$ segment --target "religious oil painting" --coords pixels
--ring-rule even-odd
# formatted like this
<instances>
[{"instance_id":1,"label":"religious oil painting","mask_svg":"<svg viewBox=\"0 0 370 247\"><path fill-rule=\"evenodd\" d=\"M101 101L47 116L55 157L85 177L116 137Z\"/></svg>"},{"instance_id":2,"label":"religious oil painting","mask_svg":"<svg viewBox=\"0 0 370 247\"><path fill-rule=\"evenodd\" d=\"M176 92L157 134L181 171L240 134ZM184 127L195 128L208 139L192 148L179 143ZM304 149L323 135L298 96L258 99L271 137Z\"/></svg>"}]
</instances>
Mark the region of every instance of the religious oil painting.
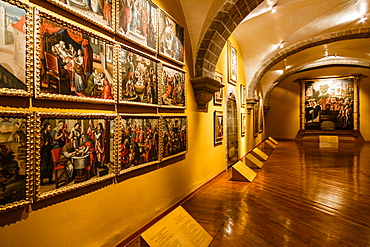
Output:
<instances>
[{"instance_id":1,"label":"religious oil painting","mask_svg":"<svg viewBox=\"0 0 370 247\"><path fill-rule=\"evenodd\" d=\"M117 6L118 10L117 15L117 33L125 38L129 39L135 43L136 43L151 50L156 51L157 49L157 6L149 0L118 0Z\"/></svg>"},{"instance_id":2,"label":"religious oil painting","mask_svg":"<svg viewBox=\"0 0 370 247\"><path fill-rule=\"evenodd\" d=\"M241 113L241 135L242 137L245 136L246 132L246 117L245 113Z\"/></svg>"},{"instance_id":3,"label":"religious oil painting","mask_svg":"<svg viewBox=\"0 0 370 247\"><path fill-rule=\"evenodd\" d=\"M159 18L159 34L158 32L159 40L159 53L165 56L170 59L180 63L180 64L184 64L184 58L185 54L184 49L184 41L185 43L184 34L184 29L173 20L168 14L163 11L160 11Z\"/></svg>"},{"instance_id":4,"label":"religious oil painting","mask_svg":"<svg viewBox=\"0 0 370 247\"><path fill-rule=\"evenodd\" d=\"M33 176L31 168L31 161L32 163L30 152L32 145L30 140L32 125L31 116L20 112L4 112L0 111L0 211L6 210L12 208L30 203L32 192L32 186L30 177Z\"/></svg>"},{"instance_id":5,"label":"religious oil painting","mask_svg":"<svg viewBox=\"0 0 370 247\"><path fill-rule=\"evenodd\" d=\"M153 58L148 57L132 51L128 49L122 47L120 54L119 85L119 103L143 104L158 105L158 86L157 65L157 61Z\"/></svg>"},{"instance_id":6,"label":"religious oil painting","mask_svg":"<svg viewBox=\"0 0 370 247\"><path fill-rule=\"evenodd\" d=\"M353 112L354 106L354 96L355 92L354 87L354 77L341 77L339 78L322 78L305 80L303 86L305 87L304 104L305 105L304 120L306 129L341 130L353 130L354 124Z\"/></svg>"},{"instance_id":7,"label":"religious oil painting","mask_svg":"<svg viewBox=\"0 0 370 247\"><path fill-rule=\"evenodd\" d=\"M214 97L214 105L222 105L223 100L224 88L222 87L218 90L220 91L215 92ZM223 77L222 73L216 72L215 73L214 78L221 83L222 83Z\"/></svg>"},{"instance_id":8,"label":"religious oil painting","mask_svg":"<svg viewBox=\"0 0 370 247\"><path fill-rule=\"evenodd\" d=\"M242 108L243 106L243 109L246 105L246 89L245 85L241 84L240 87L240 104Z\"/></svg>"},{"instance_id":9,"label":"religious oil painting","mask_svg":"<svg viewBox=\"0 0 370 247\"><path fill-rule=\"evenodd\" d=\"M234 45L230 42L228 42L228 71L229 83L236 85L237 81L238 67L237 68L238 63L237 56L237 51Z\"/></svg>"},{"instance_id":10,"label":"religious oil painting","mask_svg":"<svg viewBox=\"0 0 370 247\"><path fill-rule=\"evenodd\" d=\"M172 117L166 116L162 118L163 125L162 142L163 149L162 152L162 156L163 160L164 160L180 155L187 153L188 141L188 124L186 116L182 116Z\"/></svg>"},{"instance_id":11,"label":"religious oil painting","mask_svg":"<svg viewBox=\"0 0 370 247\"><path fill-rule=\"evenodd\" d=\"M224 132L223 128L224 130L223 112L221 111L214 111L214 144L217 145L221 144L223 140Z\"/></svg>"},{"instance_id":12,"label":"religious oil painting","mask_svg":"<svg viewBox=\"0 0 370 247\"><path fill-rule=\"evenodd\" d=\"M0 95L13 95L27 97L32 95L32 81L33 77L32 73L33 69L33 31L30 27L33 21L32 10L27 4L21 1L13 0L0 0Z\"/></svg>"},{"instance_id":13,"label":"religious oil painting","mask_svg":"<svg viewBox=\"0 0 370 247\"><path fill-rule=\"evenodd\" d=\"M260 131L260 113L261 115L260 108L261 103L260 99L260 95L259 97L258 95L254 97L258 100L254 106L253 111L253 129L254 137L257 137Z\"/></svg>"},{"instance_id":14,"label":"religious oil painting","mask_svg":"<svg viewBox=\"0 0 370 247\"><path fill-rule=\"evenodd\" d=\"M115 115L69 114L43 114L39 113L37 120L38 127L37 132L37 140L39 144L39 148L37 151L39 158L37 167L39 176L37 180L38 186L39 199L45 198L88 185L99 182L114 176L116 156L117 152L114 135L115 121Z\"/></svg>"},{"instance_id":15,"label":"religious oil painting","mask_svg":"<svg viewBox=\"0 0 370 247\"><path fill-rule=\"evenodd\" d=\"M120 124L121 134L119 148L119 162L121 173L159 162L160 158L159 154L160 140L160 124L158 116L133 116L121 115Z\"/></svg>"},{"instance_id":16,"label":"religious oil painting","mask_svg":"<svg viewBox=\"0 0 370 247\"><path fill-rule=\"evenodd\" d=\"M110 31L114 31L114 20L115 14L114 10L115 4L115 0L46 0L72 13L89 21Z\"/></svg>"},{"instance_id":17,"label":"religious oil painting","mask_svg":"<svg viewBox=\"0 0 370 247\"><path fill-rule=\"evenodd\" d=\"M40 13L37 20L36 29L38 34L36 47L37 53L36 92L36 97L45 99L88 102L114 104L116 97L116 81L114 73L117 73L114 67L114 45L113 41L87 29L81 26L73 25L50 14Z\"/></svg>"},{"instance_id":18,"label":"religious oil painting","mask_svg":"<svg viewBox=\"0 0 370 247\"><path fill-rule=\"evenodd\" d=\"M169 66L163 65L162 67L161 80L161 84L160 86L161 90L161 94L160 105L164 107L182 108L186 108L186 85L185 78L186 78L184 70L175 69Z\"/></svg>"}]
</instances>

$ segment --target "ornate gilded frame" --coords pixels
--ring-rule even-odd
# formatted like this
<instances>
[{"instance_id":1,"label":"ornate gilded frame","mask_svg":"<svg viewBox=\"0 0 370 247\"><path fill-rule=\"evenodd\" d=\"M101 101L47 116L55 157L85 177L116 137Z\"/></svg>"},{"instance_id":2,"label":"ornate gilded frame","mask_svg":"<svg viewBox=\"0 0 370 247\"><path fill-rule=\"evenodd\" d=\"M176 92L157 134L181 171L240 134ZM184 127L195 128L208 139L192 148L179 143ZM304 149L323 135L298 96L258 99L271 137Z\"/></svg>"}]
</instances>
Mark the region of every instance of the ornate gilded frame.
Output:
<instances>
[{"instance_id":1,"label":"ornate gilded frame","mask_svg":"<svg viewBox=\"0 0 370 247\"><path fill-rule=\"evenodd\" d=\"M162 153L161 157L163 161L182 155L186 154L188 150L188 120L187 116L177 115L173 115L171 116L161 116L162 128L161 139L162 149L161 147ZM172 136L170 138L179 142L180 146L179 151L170 151L170 144L168 135L172 135L176 135L177 133L178 137ZM175 127L176 131L173 126L180 121L180 126Z\"/></svg>"},{"instance_id":2,"label":"ornate gilded frame","mask_svg":"<svg viewBox=\"0 0 370 247\"><path fill-rule=\"evenodd\" d=\"M187 76L186 71L177 67L164 62L162 62L159 67L159 94L160 100L159 98L159 103L160 107L185 109L187 104ZM175 86L173 81L175 76L181 79L179 85ZM167 85L166 75L170 75L171 81L170 79L171 85ZM174 92L176 92L176 98L181 99L174 103Z\"/></svg>"},{"instance_id":3,"label":"ornate gilded frame","mask_svg":"<svg viewBox=\"0 0 370 247\"><path fill-rule=\"evenodd\" d=\"M1 119L0 127L4 130L8 131L1 132L0 139L6 138L6 141L1 142L1 159L6 159L5 162L1 162L3 167L0 172L2 177L0 184L2 188L0 191L1 200L9 200L5 199L8 193L8 197L13 197L19 193L15 190L17 185L19 182L24 183L24 187L17 188L24 191L24 198L0 205L0 212L30 204L32 202L34 194L34 179L35 171L34 167L35 161L35 156L34 151L37 145L34 138L34 132L35 120L33 112L17 111L0 111ZM24 180L17 180L15 179L24 176ZM11 164L8 164L8 159L12 159ZM7 191L7 187L11 187L11 191ZM14 164L18 164L15 169ZM18 119L18 120L12 121L12 119ZM26 126L22 126L25 122ZM2 135L10 135L5 137ZM8 145L3 143L8 143ZM6 174L3 173L4 170Z\"/></svg>"},{"instance_id":4,"label":"ornate gilded frame","mask_svg":"<svg viewBox=\"0 0 370 247\"><path fill-rule=\"evenodd\" d=\"M0 95L4 95L25 97L29 97L33 96L33 76L34 64L33 66L34 58L33 51L34 47L33 30L34 22L33 9L32 5L26 2L19 0L2 0L2 2L7 3L14 6L25 10L26 14L25 17L25 30L19 32L25 32L25 41L26 42L22 43L22 39L19 44L20 49L25 49L23 55L21 54L17 55L17 53L14 49L14 56L15 58L11 61L20 60L25 61L24 70L24 81L18 80L25 85L25 89L9 88L0 88ZM15 77L17 76L10 73Z\"/></svg>"},{"instance_id":5,"label":"ornate gilded frame","mask_svg":"<svg viewBox=\"0 0 370 247\"><path fill-rule=\"evenodd\" d=\"M100 19L99 14L95 14L98 13L92 9L89 9L85 8L85 11L83 11L69 4L68 3L68 2L64 3L60 0L46 0L48 1L55 5L64 9L75 15L80 17L94 24L112 32L114 32L115 23L116 19L115 17L116 13L115 8L116 10L116 0L111 0L111 21L111 25L110 26L108 21L102 21L98 19ZM103 15L104 17L104 10L105 9L101 10Z\"/></svg>"},{"instance_id":6,"label":"ornate gilded frame","mask_svg":"<svg viewBox=\"0 0 370 247\"><path fill-rule=\"evenodd\" d=\"M159 60L152 56L145 54L125 45L121 44L118 47L118 78L118 94L119 100L117 101L121 104L142 105L158 107L160 98L159 88L160 83L159 74ZM133 78L136 77L141 78L142 83L134 83L134 79L129 81L133 82L131 86L132 90L127 90L127 77L130 73ZM142 76L143 72L138 71L138 75L136 71L144 68L142 67L147 67L148 71L143 74L149 74ZM152 68L154 72L151 76L150 72ZM135 96L130 97L131 93L127 91L133 91L131 94ZM149 85L145 85L149 79ZM145 65L141 62L145 60ZM154 95L153 97L149 97L148 95ZM152 83L153 87L149 87ZM130 72L129 70L134 70Z\"/></svg>"},{"instance_id":7,"label":"ornate gilded frame","mask_svg":"<svg viewBox=\"0 0 370 247\"><path fill-rule=\"evenodd\" d=\"M150 165L159 163L161 160L161 138L162 127L159 115L145 115L123 114L119 114L119 143L118 158L119 174L121 174L145 167ZM153 155L152 151L155 151L157 148L157 152L151 158L150 154ZM150 128L148 125L149 122Z\"/></svg>"},{"instance_id":8,"label":"ornate gilded frame","mask_svg":"<svg viewBox=\"0 0 370 247\"><path fill-rule=\"evenodd\" d=\"M159 39L158 44L159 53L160 55L169 59L181 65L185 65L185 28L178 24L173 17L166 12L160 8L158 16L158 20L159 24L158 25L159 29L158 34ZM172 44L165 49L166 41L171 41L172 39ZM170 25L166 30L166 22ZM171 54L171 52L175 52L179 51L179 52L175 54ZM172 30L171 28L172 25Z\"/></svg>"},{"instance_id":9,"label":"ornate gilded frame","mask_svg":"<svg viewBox=\"0 0 370 247\"><path fill-rule=\"evenodd\" d=\"M237 84L238 68L238 56L236 48L230 41L227 42L228 58L228 82L233 85L235 85Z\"/></svg>"},{"instance_id":10,"label":"ornate gilded frame","mask_svg":"<svg viewBox=\"0 0 370 247\"><path fill-rule=\"evenodd\" d=\"M110 38L93 30L72 21L66 19L56 14L39 9L35 9L35 24L36 48L35 55L36 59L35 80L35 86L36 98L42 99L81 102L108 104L113 104L117 102L117 68L116 64L117 58L115 50L116 42ZM64 68L64 75L68 74L70 78L74 77L74 81L66 86L70 92L66 93L59 93L62 89L60 86L56 87L57 93L42 91L42 80L43 64L47 62L40 57L45 57L40 46L44 47L42 42L43 34L57 28L67 30L67 36L73 35L87 42L86 46L93 47L99 50L99 55L92 54L93 64L96 63L91 70L96 71L101 80L96 91L89 92L92 96L88 95L84 89L80 90L76 87L75 82L76 75L74 67L68 69ZM68 56L68 62L58 60L58 64L65 63L65 66L73 64ZM69 95L75 90L75 95ZM50 83L49 79L49 90L51 90ZM68 79L63 83L68 84ZM56 56L50 56L55 60ZM73 54L78 53L76 49ZM47 73L44 71L45 78ZM104 85L106 80L107 86ZM98 72L98 69L103 70ZM59 84L62 82L59 79ZM85 39L87 36L89 40ZM92 50L90 53L94 53ZM53 33L57 34L58 32Z\"/></svg>"},{"instance_id":11,"label":"ornate gilded frame","mask_svg":"<svg viewBox=\"0 0 370 247\"><path fill-rule=\"evenodd\" d=\"M223 111L214 110L214 145L218 145L222 144L223 140L224 132L224 126Z\"/></svg>"},{"instance_id":12,"label":"ornate gilded frame","mask_svg":"<svg viewBox=\"0 0 370 247\"><path fill-rule=\"evenodd\" d=\"M154 36L153 40L149 42L147 38L147 31L143 32L142 30L136 31L126 30L121 26L125 24L128 25L127 23L121 23L122 17L126 15L125 10L126 6L121 6L122 1L123 2L127 3L127 0L118 0L116 7L116 33L120 36L130 41L151 51L157 53L158 51L158 12L159 8L155 3L150 0L143 0L143 2L149 6L150 11L155 13L151 13L145 17L145 15L143 19L147 21L146 26L151 27L152 22L153 28L152 26L152 31L154 31ZM150 22L154 15L155 20Z\"/></svg>"},{"instance_id":13,"label":"ornate gilded frame","mask_svg":"<svg viewBox=\"0 0 370 247\"><path fill-rule=\"evenodd\" d=\"M60 113L46 113L36 112L36 123L37 127L35 127L37 148L35 152L36 158L36 199L40 200L51 197L94 184L107 180L116 176L117 170L117 151L119 136L118 125L118 119L116 114L82 114ZM67 181L68 184L58 187L58 185L46 185L42 189L41 180L42 145L42 127L48 124L56 128L60 125L66 126L69 133L68 137L71 137L72 130L78 122L81 132L80 130L82 143L81 147L89 147L89 153L82 155L78 162L76 158L71 158L73 166L74 181ZM99 159L97 154L91 158L92 153L90 151L96 151L105 146L103 155L110 157L109 161L97 163ZM110 138L103 143L101 141L98 147L97 137L91 137L93 132L100 132L98 127L100 123L104 130L100 128L101 133L105 133L105 138ZM71 147L76 142L71 139L65 143L66 149L62 146L61 153L67 150L71 152ZM95 169L90 165L90 170L86 169L88 167L86 159L95 161ZM85 167L77 169L79 163L84 161ZM88 172L93 170L97 173L90 177ZM109 124L109 134L103 131L108 129ZM110 149L105 149L108 145ZM84 136L86 143L82 138ZM90 143L93 139L93 144ZM71 122L73 126L69 125ZM50 135L52 136L52 130ZM79 181L77 183L77 177Z\"/></svg>"},{"instance_id":14,"label":"ornate gilded frame","mask_svg":"<svg viewBox=\"0 0 370 247\"><path fill-rule=\"evenodd\" d=\"M214 105L222 105L224 96L224 87L221 87L217 93L216 91L213 98L214 100ZM221 83L223 83L223 74L219 72L216 71L214 77L215 79Z\"/></svg>"}]
</instances>

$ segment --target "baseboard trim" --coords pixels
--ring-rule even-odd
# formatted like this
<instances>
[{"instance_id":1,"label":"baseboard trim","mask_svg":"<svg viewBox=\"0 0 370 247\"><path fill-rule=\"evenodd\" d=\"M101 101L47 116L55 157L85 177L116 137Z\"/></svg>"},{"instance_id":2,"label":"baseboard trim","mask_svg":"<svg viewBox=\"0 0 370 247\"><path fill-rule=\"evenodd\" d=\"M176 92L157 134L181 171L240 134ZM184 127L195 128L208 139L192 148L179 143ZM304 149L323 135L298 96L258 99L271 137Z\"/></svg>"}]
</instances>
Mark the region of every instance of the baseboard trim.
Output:
<instances>
[{"instance_id":1,"label":"baseboard trim","mask_svg":"<svg viewBox=\"0 0 370 247\"><path fill-rule=\"evenodd\" d=\"M227 170L223 170L207 181L201 185L193 191L181 199L171 206L166 210L151 220L138 230L136 231L128 237L115 245L114 247L123 247L128 245L135 240L144 232L161 219L169 213L189 199L196 194L214 180L226 171Z\"/></svg>"}]
</instances>

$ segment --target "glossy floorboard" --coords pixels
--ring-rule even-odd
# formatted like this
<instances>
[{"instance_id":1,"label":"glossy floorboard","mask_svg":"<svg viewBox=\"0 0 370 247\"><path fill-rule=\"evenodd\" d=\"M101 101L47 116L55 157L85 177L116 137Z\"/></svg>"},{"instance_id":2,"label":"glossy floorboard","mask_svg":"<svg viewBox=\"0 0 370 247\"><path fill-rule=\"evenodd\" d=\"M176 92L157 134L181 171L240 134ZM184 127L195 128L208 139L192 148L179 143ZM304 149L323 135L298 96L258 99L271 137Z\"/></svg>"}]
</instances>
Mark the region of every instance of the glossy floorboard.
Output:
<instances>
[{"instance_id":1,"label":"glossy floorboard","mask_svg":"<svg viewBox=\"0 0 370 247\"><path fill-rule=\"evenodd\" d=\"M259 246L370 246L370 144L348 142L339 144L338 149L319 149L319 142L281 141L261 169L254 169L258 174L253 182L243 182L231 181L231 172L227 171L182 205L204 228L214 238L210 246L216 247L227 246L240 247ZM137 240L128 246L141 246Z\"/></svg>"}]
</instances>

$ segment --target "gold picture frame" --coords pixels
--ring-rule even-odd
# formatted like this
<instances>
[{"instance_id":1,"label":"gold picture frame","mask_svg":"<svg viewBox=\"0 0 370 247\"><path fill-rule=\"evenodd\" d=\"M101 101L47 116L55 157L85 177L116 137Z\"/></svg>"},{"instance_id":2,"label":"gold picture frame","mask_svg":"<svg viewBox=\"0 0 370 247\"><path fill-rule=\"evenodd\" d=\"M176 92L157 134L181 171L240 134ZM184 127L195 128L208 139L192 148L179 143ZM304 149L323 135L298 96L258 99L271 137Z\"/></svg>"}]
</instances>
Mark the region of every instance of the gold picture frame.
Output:
<instances>
[{"instance_id":1,"label":"gold picture frame","mask_svg":"<svg viewBox=\"0 0 370 247\"><path fill-rule=\"evenodd\" d=\"M246 115L245 113L241 113L241 137L244 137L246 134Z\"/></svg>"},{"instance_id":2,"label":"gold picture frame","mask_svg":"<svg viewBox=\"0 0 370 247\"><path fill-rule=\"evenodd\" d=\"M159 24L158 25L159 29L158 34L159 40L158 44L159 48L159 53L160 55L180 64L181 65L185 65L185 28L178 24L176 20L166 12L160 8L158 16L158 20Z\"/></svg>"},{"instance_id":3,"label":"gold picture frame","mask_svg":"<svg viewBox=\"0 0 370 247\"><path fill-rule=\"evenodd\" d=\"M117 67L116 65L117 53L115 48L117 43L113 40L95 31L53 13L47 12L40 9L36 9L35 22L36 48L35 55L36 59L35 80L35 97L40 99L109 104L113 104L117 102Z\"/></svg>"},{"instance_id":4,"label":"gold picture frame","mask_svg":"<svg viewBox=\"0 0 370 247\"><path fill-rule=\"evenodd\" d=\"M37 145L34 139L34 130L35 120L33 112L17 111L0 111L0 128L7 131L2 131L0 135L0 143L1 153L0 157L1 163L0 178L1 176L0 189L0 212L30 204L32 202L34 194L34 182L35 168L34 170L35 158L34 151Z\"/></svg>"},{"instance_id":5,"label":"gold picture frame","mask_svg":"<svg viewBox=\"0 0 370 247\"><path fill-rule=\"evenodd\" d=\"M223 112L221 111L216 111L218 110L214 111L214 145L218 145L222 144L223 140L224 132L224 125Z\"/></svg>"},{"instance_id":6,"label":"gold picture frame","mask_svg":"<svg viewBox=\"0 0 370 247\"><path fill-rule=\"evenodd\" d=\"M34 18L32 5L24 1L18 0L1 0L0 2L1 12L5 21L9 23L12 17L11 21L18 20L12 26L12 31L6 29L8 28L3 26L4 30L3 35L0 39L0 72L2 75L2 80L7 86L0 86L0 95L27 97L33 97L33 83L34 57L33 53L34 45L33 32ZM7 15L7 12L11 12L11 17Z\"/></svg>"},{"instance_id":7,"label":"gold picture frame","mask_svg":"<svg viewBox=\"0 0 370 247\"><path fill-rule=\"evenodd\" d=\"M89 1L75 0L71 1L61 0L46 0L53 4L66 10L73 14L82 18L92 23L109 31L114 32L115 23L116 19L115 17L116 13L115 8L116 10L116 0L112 0L106 1L107 0Z\"/></svg>"},{"instance_id":8,"label":"gold picture frame","mask_svg":"<svg viewBox=\"0 0 370 247\"><path fill-rule=\"evenodd\" d=\"M36 158L36 199L41 200L104 181L116 176L117 168L117 150L119 137L118 130L118 120L116 114L81 114L59 113L48 113L36 112L36 123L37 127L35 128L37 148L35 152Z\"/></svg>"},{"instance_id":9,"label":"gold picture frame","mask_svg":"<svg viewBox=\"0 0 370 247\"><path fill-rule=\"evenodd\" d=\"M161 161L161 137L162 127L159 115L143 115L123 114L119 114L120 143L118 153L119 174L121 174L145 167L150 165L157 164Z\"/></svg>"},{"instance_id":10,"label":"gold picture frame","mask_svg":"<svg viewBox=\"0 0 370 247\"><path fill-rule=\"evenodd\" d=\"M137 1L122 0L118 0L116 4L116 33L120 36L128 40L153 52L158 53L158 6L153 2L149 0L142 0L140 4L141 4L142 11L140 12L137 11L137 7L131 8L129 4L135 5ZM132 11L136 11L136 13L143 21L140 23L136 23L131 20L130 16L133 15Z\"/></svg>"},{"instance_id":11,"label":"gold picture frame","mask_svg":"<svg viewBox=\"0 0 370 247\"><path fill-rule=\"evenodd\" d=\"M161 116L162 131L161 136L161 157L163 161L182 155L186 154L188 150L188 120L187 116L180 116Z\"/></svg>"},{"instance_id":12,"label":"gold picture frame","mask_svg":"<svg viewBox=\"0 0 370 247\"><path fill-rule=\"evenodd\" d=\"M214 105L222 105L224 96L224 87L221 87L218 92L215 92L214 97ZM216 71L214 77L215 79L221 83L223 83L223 74L219 72Z\"/></svg>"},{"instance_id":13,"label":"gold picture frame","mask_svg":"<svg viewBox=\"0 0 370 247\"><path fill-rule=\"evenodd\" d=\"M186 71L181 69L177 67L164 62L159 65L159 106L166 108L174 108L185 109L187 104L187 76Z\"/></svg>"},{"instance_id":14,"label":"gold picture frame","mask_svg":"<svg viewBox=\"0 0 370 247\"><path fill-rule=\"evenodd\" d=\"M118 46L119 52L119 60L118 71L119 77L118 94L119 100L117 101L121 104L144 105L149 106L158 107L159 103L159 88L160 82L158 74L159 74L159 60L149 55L140 52L130 47L121 44Z\"/></svg>"}]
</instances>

